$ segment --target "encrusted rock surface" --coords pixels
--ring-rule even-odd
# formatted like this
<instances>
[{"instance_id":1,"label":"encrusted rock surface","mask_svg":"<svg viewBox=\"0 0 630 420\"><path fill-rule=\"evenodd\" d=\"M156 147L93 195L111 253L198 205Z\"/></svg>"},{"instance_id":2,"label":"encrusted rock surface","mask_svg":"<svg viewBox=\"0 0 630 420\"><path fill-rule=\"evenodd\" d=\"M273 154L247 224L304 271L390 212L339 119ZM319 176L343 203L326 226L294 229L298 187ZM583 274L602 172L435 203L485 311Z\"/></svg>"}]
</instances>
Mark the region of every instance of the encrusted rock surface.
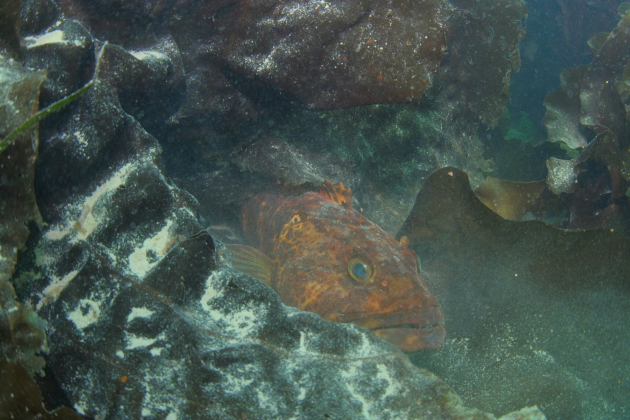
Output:
<instances>
[{"instance_id":1,"label":"encrusted rock surface","mask_svg":"<svg viewBox=\"0 0 630 420\"><path fill-rule=\"evenodd\" d=\"M280 86L314 108L334 108L355 106L373 103L386 103L418 101L431 84L446 48L445 18L449 6L442 0L421 0L410 2L398 2L389 0L384 2L364 1L328 2L314 1L244 2L239 9L232 28L226 34L225 62L236 71Z\"/></svg>"},{"instance_id":2,"label":"encrusted rock surface","mask_svg":"<svg viewBox=\"0 0 630 420\"><path fill-rule=\"evenodd\" d=\"M264 1L218 0L199 2L180 0L169 2L153 1L115 2L64 0L58 2L57 13L79 21L92 30L95 36L132 50L145 48L156 34L170 33L182 51L191 97L176 118L202 125L216 118L226 121L250 118L263 112L270 95L301 103L311 108L328 109L380 103L417 103L438 78L452 86L445 97L458 113L485 123L496 124L508 98L510 70L519 67L518 44L524 34L523 23L526 6L523 0L507 0L497 4L493 0L472 1L416 0L408 2L361 0L329 1ZM448 54L446 68L439 72L446 50ZM39 9L44 7L45 1L38 1Z\"/></svg>"}]
</instances>

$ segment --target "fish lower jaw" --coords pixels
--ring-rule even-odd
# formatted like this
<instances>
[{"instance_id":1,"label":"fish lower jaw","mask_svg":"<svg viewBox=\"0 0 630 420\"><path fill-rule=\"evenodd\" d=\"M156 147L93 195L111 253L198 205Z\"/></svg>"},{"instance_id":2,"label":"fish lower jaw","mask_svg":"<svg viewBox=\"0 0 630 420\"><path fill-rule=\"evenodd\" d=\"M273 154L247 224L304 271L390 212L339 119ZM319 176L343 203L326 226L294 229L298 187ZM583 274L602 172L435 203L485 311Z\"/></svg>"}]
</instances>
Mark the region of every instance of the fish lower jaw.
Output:
<instances>
[{"instance_id":1,"label":"fish lower jaw","mask_svg":"<svg viewBox=\"0 0 630 420\"><path fill-rule=\"evenodd\" d=\"M441 322L440 322L428 325L424 325L412 323L393 325L375 327L370 329L373 331L392 328L408 328L425 329L429 329L438 327L442 325L443 323Z\"/></svg>"},{"instance_id":2,"label":"fish lower jaw","mask_svg":"<svg viewBox=\"0 0 630 420\"><path fill-rule=\"evenodd\" d=\"M407 324L393 325L385 327L381 327L372 329L375 334L393 344L404 352L412 352L429 349L434 349L438 347L443 343L445 336L445 329L441 323L427 325L413 324Z\"/></svg>"}]
</instances>

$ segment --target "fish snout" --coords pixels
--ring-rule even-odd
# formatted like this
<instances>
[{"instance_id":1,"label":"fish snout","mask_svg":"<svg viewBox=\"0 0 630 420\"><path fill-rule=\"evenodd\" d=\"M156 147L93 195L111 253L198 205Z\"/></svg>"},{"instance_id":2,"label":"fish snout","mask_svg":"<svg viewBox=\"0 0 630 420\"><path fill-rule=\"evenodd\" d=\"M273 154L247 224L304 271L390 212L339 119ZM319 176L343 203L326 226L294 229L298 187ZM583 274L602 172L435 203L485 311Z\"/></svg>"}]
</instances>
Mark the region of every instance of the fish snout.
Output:
<instances>
[{"instance_id":1,"label":"fish snout","mask_svg":"<svg viewBox=\"0 0 630 420\"><path fill-rule=\"evenodd\" d=\"M436 297L430 294L428 295L423 295L419 296L414 299L408 299L404 302L398 302L398 310L413 313L419 313L421 318L429 318L434 319L437 315L441 319L440 305Z\"/></svg>"},{"instance_id":2,"label":"fish snout","mask_svg":"<svg viewBox=\"0 0 630 420\"><path fill-rule=\"evenodd\" d=\"M428 295L430 296L427 296L427 306L434 308L439 308L439 303L436 297L432 295Z\"/></svg>"},{"instance_id":3,"label":"fish snout","mask_svg":"<svg viewBox=\"0 0 630 420\"><path fill-rule=\"evenodd\" d=\"M442 324L442 313L438 307L425 308L418 310L410 311L388 312L368 314L354 313L337 313L333 320L345 322L351 322L371 330L377 335L395 345L405 352L412 352L420 350L437 348L445 339L445 330Z\"/></svg>"},{"instance_id":4,"label":"fish snout","mask_svg":"<svg viewBox=\"0 0 630 420\"><path fill-rule=\"evenodd\" d=\"M398 322L405 321L407 323L387 323L372 329L375 334L395 345L404 352L413 352L426 349L433 349L439 347L443 342L445 338L445 330L442 324L442 315L439 308L430 308L411 314Z\"/></svg>"}]
</instances>

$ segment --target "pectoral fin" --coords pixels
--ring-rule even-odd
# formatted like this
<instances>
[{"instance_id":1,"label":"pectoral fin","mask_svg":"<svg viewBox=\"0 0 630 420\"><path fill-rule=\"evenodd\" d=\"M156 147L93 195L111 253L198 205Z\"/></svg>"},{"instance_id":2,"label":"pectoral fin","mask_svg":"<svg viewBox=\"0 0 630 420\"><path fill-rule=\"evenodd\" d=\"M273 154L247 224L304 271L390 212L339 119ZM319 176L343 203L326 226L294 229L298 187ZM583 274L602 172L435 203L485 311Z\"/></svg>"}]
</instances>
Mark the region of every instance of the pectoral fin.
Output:
<instances>
[{"instance_id":1,"label":"pectoral fin","mask_svg":"<svg viewBox=\"0 0 630 420\"><path fill-rule=\"evenodd\" d=\"M272 286L272 262L264 253L250 246L239 244L228 244L226 245L232 254L232 264L234 268L250 276L258 279L270 286Z\"/></svg>"}]
</instances>

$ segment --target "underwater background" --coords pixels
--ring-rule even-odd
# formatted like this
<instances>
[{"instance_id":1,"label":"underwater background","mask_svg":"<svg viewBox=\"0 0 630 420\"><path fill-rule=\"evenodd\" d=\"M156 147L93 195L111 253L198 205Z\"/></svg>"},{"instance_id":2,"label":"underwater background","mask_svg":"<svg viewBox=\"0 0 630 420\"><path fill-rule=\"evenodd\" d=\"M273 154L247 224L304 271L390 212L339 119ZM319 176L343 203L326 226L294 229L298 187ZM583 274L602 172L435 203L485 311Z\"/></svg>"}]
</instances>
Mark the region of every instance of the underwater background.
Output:
<instances>
[{"instance_id":1,"label":"underwater background","mask_svg":"<svg viewBox=\"0 0 630 420\"><path fill-rule=\"evenodd\" d=\"M0 379L0 418L177 419L630 419L630 131L630 2L605 0L0 0ZM230 245L247 242L241 218L244 203L261 193L295 196L318 191L325 180L350 187L349 206L417 254L423 283L439 303L446 335L440 347L404 353L364 327L331 321L294 308L264 283L234 269Z\"/></svg>"}]
</instances>

